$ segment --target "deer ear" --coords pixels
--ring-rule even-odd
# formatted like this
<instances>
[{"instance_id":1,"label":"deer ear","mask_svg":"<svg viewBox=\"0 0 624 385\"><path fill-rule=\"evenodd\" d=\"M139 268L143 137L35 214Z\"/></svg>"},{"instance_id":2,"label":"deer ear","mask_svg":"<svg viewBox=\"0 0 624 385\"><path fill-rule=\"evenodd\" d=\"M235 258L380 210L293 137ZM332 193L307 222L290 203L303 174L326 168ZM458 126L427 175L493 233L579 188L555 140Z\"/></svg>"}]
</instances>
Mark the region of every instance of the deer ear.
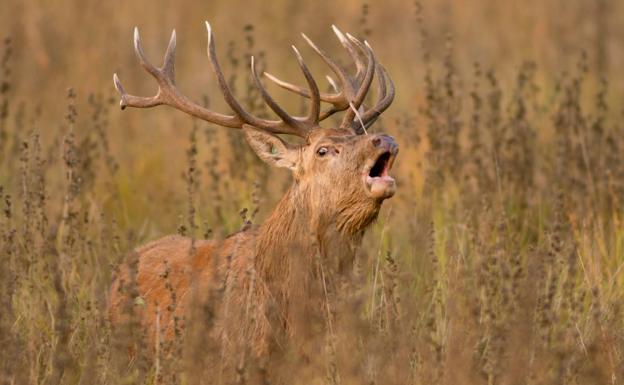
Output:
<instances>
[{"instance_id":1,"label":"deer ear","mask_svg":"<svg viewBox=\"0 0 624 385\"><path fill-rule=\"evenodd\" d=\"M249 125L244 125L243 129L246 140L255 152L264 162L277 167L287 168L292 170L296 170L298 151L290 146L277 136Z\"/></svg>"}]
</instances>

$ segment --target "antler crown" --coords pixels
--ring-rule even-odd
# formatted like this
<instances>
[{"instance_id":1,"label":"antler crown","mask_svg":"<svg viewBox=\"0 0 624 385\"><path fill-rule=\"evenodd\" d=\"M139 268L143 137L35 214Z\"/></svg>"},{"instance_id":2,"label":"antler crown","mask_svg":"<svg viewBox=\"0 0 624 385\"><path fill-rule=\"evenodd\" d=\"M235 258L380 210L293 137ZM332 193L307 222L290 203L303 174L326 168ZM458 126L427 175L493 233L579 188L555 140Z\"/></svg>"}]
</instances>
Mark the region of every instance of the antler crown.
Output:
<instances>
[{"instance_id":1,"label":"antler crown","mask_svg":"<svg viewBox=\"0 0 624 385\"><path fill-rule=\"evenodd\" d=\"M175 80L175 64L176 32L173 30L161 67L157 67L148 61L142 47L138 28L134 28L134 48L140 64L157 81L158 89L156 95L149 97L135 96L126 93L117 75L113 76L115 86L121 97L120 105L122 109L127 107L148 108L160 105L167 105L203 120L226 127L239 128L246 124L276 134L289 134L305 138L313 130L319 128L319 123L337 112L346 111L339 128L352 130L356 134L362 134L392 103L394 96L394 85L383 66L376 61L371 47L366 41L362 42L349 34L344 34L336 27L332 26L334 32L355 63L356 72L353 76L343 67L338 64L319 48L304 33L302 37L330 68L339 82L327 75L327 79L336 92L332 93L320 92L317 84L296 47L292 45L298 64L307 82L307 89L281 80L267 72L263 73L267 78L283 88L309 99L309 113L305 116L292 116L276 103L263 85L256 71L255 60L251 57L251 74L255 85L264 101L280 119L273 120L256 117L243 108L233 95L222 72L216 56L214 38L210 24L206 22L208 40L207 53L218 84L225 101L232 110L232 115L215 112L197 104L179 92ZM377 75L379 92L375 104L368 109L363 105L373 80L374 75ZM321 111L321 101L331 105L327 110Z\"/></svg>"}]
</instances>

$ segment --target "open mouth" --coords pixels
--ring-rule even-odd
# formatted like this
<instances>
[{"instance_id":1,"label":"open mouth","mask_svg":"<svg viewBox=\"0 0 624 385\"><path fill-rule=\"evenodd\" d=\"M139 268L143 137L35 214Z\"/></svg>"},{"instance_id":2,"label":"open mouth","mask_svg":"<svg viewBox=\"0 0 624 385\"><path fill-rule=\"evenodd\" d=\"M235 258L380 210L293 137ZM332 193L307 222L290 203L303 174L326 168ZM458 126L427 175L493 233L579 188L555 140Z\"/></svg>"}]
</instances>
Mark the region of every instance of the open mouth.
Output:
<instances>
[{"instance_id":1,"label":"open mouth","mask_svg":"<svg viewBox=\"0 0 624 385\"><path fill-rule=\"evenodd\" d=\"M396 152L385 151L377 155L372 164L365 175L365 184L371 196L378 199L385 199L393 196L396 190L395 180L388 173L392 166L396 156Z\"/></svg>"},{"instance_id":2,"label":"open mouth","mask_svg":"<svg viewBox=\"0 0 624 385\"><path fill-rule=\"evenodd\" d=\"M391 158L391 154L388 150L380 155L377 159L375 163L371 168L369 172L369 176L373 178L387 176L388 171L389 167L389 163Z\"/></svg>"}]
</instances>

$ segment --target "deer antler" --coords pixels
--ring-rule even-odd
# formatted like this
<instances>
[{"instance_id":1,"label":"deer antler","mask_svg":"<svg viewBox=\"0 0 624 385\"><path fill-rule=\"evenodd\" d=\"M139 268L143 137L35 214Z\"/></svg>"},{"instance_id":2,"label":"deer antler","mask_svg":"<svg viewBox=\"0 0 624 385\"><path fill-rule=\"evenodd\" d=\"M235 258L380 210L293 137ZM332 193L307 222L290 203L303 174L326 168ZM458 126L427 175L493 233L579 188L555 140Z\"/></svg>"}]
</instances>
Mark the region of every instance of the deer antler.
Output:
<instances>
[{"instance_id":1,"label":"deer antler","mask_svg":"<svg viewBox=\"0 0 624 385\"><path fill-rule=\"evenodd\" d=\"M344 34L335 26L331 26L334 32L355 63L356 67L356 74L352 77L345 68L339 65L334 61L323 51L319 48L304 34L301 35L311 47L333 71L340 84L340 88L332 78L328 76L328 80L337 93L320 93L320 100L332 104L331 108L321 113L321 117L325 118L337 112L347 110L341 124L341 128L349 128L361 135L364 131L359 121L354 121L356 111L362 107L364 100L372 82L373 72L377 74L379 86L379 94L375 105L365 110L361 116L364 127L368 127L378 118L380 114L388 108L394 99L394 84L381 64L376 63L371 46L366 42L362 43L350 34ZM283 81L265 71L265 76L283 88L294 92L309 99L310 94L302 87ZM367 61L365 62L358 50L366 57Z\"/></svg>"},{"instance_id":2,"label":"deer antler","mask_svg":"<svg viewBox=\"0 0 624 385\"><path fill-rule=\"evenodd\" d=\"M254 116L245 110L233 95L221 70L216 55L214 40L210 24L206 22L208 41L207 53L218 84L224 99L234 114L228 115L209 110L195 103L180 93L176 87L174 68L176 41L176 34L174 29L165 54L162 66L158 68L149 62L144 53L137 27L134 31L134 47L141 66L157 80L158 88L156 95L149 97L134 96L126 93L117 75L113 77L115 86L121 97L120 105L122 109L126 107L148 108L160 105L167 105L206 121L230 128L241 128L245 123L276 134L290 134L305 138L310 131L319 127L319 122L327 118L336 112L347 110L351 106L356 108L346 112L341 127L353 129L357 133L361 133L359 127L353 121L357 110L363 103L376 71L379 78L380 95L377 105L362 115L363 124L367 127L387 108L392 101L394 90L392 83L382 67L375 62L372 50L367 42L363 44L349 34L345 36L334 26L334 30L345 48L356 62L357 72L354 78L350 77L346 71L327 56L303 34L308 43L334 71L343 89L335 94L320 93L318 87L298 50L293 46L298 63L308 85L307 89L284 82L268 74L265 74L280 86L310 99L310 111L306 117L291 116L275 102L262 84L256 72L254 57L251 58L251 71L254 83L266 103L281 120L269 120ZM330 110L321 112L320 107L321 100L334 105ZM390 93L386 93L386 78L389 82ZM366 57L365 65L360 53Z\"/></svg>"}]
</instances>

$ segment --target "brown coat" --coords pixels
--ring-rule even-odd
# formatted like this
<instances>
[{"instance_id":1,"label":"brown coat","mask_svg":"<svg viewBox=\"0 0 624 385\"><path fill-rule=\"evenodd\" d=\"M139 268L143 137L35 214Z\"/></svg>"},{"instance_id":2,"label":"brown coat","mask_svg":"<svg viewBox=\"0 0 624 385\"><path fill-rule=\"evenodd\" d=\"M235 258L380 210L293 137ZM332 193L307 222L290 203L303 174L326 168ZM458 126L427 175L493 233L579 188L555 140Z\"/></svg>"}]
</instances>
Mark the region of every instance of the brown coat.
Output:
<instances>
[{"instance_id":1,"label":"brown coat","mask_svg":"<svg viewBox=\"0 0 624 385\"><path fill-rule=\"evenodd\" d=\"M395 195L395 181L388 174L399 149L394 139L386 135L368 135L367 129L394 100L394 85L383 67L376 60L369 44L333 28L340 42L355 62L357 72L352 75L330 58L304 35L306 42L334 72L338 82L330 79L336 93L321 93L298 50L293 47L298 62L308 85L307 89L287 83L267 74L268 78L284 88L310 99L309 113L302 117L292 117L273 100L259 78L252 58L252 77L261 97L280 119L276 120L255 117L243 108L232 93L217 61L215 44L210 25L206 22L208 38L208 56L221 91L233 115L217 113L195 103L180 93L175 84L174 67L176 35L174 30L161 67L154 66L145 57L137 28L134 37L135 51L141 64L158 83L158 92L152 98L127 94L115 73L114 84L121 96L121 107L147 108L165 104L198 118L226 127L242 129L248 143L260 158L271 165L291 169L295 182L262 225L234 234L222 241L192 241L187 238L172 236L153 242L136 250L113 284L110 295L110 313L113 323L120 323L126 314L137 313L150 338L170 338L188 322L194 305L207 300L215 291L223 294L218 309L216 334L226 344L251 343L258 354L264 353L284 330L289 335L304 334L301 321L319 312L314 294L325 291L335 274L348 272L365 230L376 218L383 200ZM342 110L344 114L340 128L322 129L319 122ZM376 101L366 109L363 102L376 75L379 89ZM298 135L305 142L297 145L285 142L278 134ZM321 102L332 104L329 109L322 111Z\"/></svg>"}]
</instances>

